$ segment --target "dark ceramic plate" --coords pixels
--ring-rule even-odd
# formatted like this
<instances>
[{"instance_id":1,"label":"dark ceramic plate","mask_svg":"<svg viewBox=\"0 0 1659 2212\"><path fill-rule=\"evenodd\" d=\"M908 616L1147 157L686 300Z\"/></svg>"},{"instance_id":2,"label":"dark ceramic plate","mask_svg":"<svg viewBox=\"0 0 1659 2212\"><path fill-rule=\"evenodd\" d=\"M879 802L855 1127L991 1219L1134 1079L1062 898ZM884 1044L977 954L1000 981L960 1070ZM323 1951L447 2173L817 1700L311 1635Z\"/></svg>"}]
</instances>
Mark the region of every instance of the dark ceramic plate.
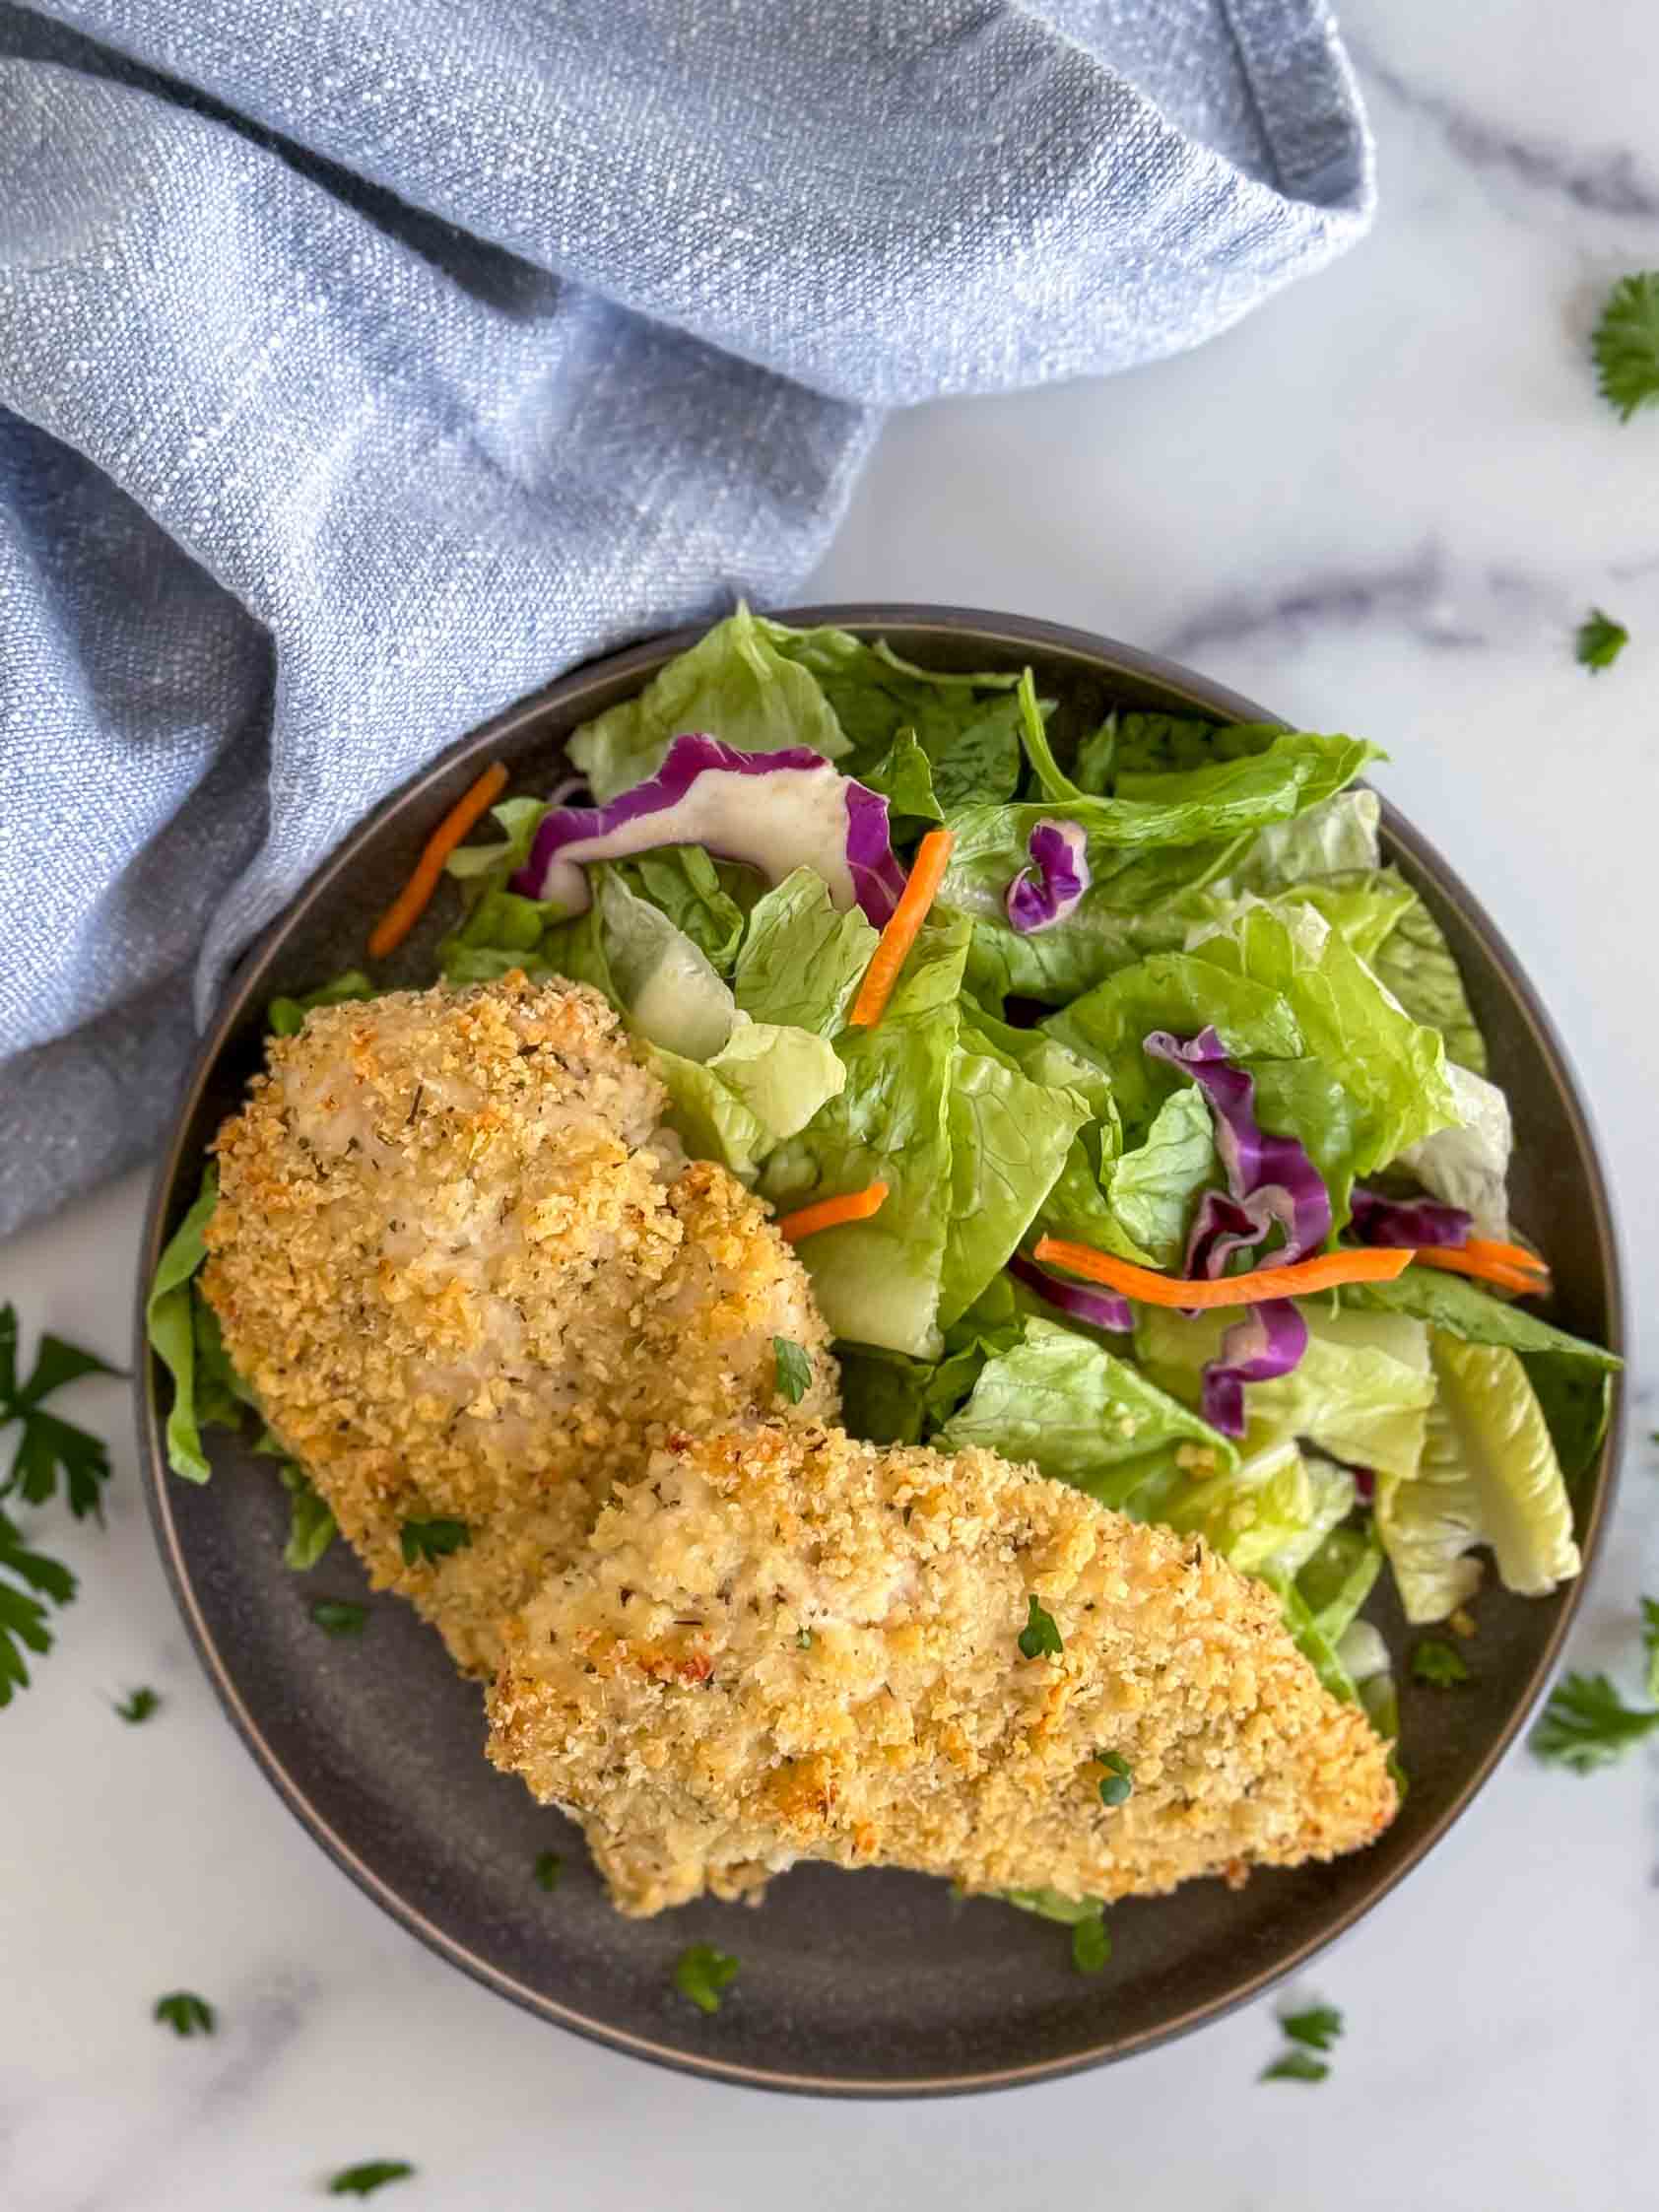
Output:
<instances>
[{"instance_id":1,"label":"dark ceramic plate","mask_svg":"<svg viewBox=\"0 0 1659 2212\"><path fill-rule=\"evenodd\" d=\"M219 1437L212 1484L198 1489L168 1477L160 1446L159 1372L141 1349L139 1409L156 1531L183 1612L213 1684L253 1754L297 1816L366 1892L442 1956L537 2013L623 2049L734 2082L845 2094L928 2094L1017 2084L1135 2052L1257 1995L1354 1923L1425 1856L1487 1778L1542 1691L1583 1585L1539 1602L1490 1592L1481 1603L1482 1667L1455 1701L1404 1688L1404 1742L1413 1784L1400 1818L1377 1846L1329 1867L1259 1874L1237 1895L1213 1882L1114 1910L1110 1971L1088 1980L1071 1972L1065 1931L912 1875L801 1867L776 1883L762 1910L705 1903L647 1923L611 1912L574 1833L483 1760L479 1692L454 1676L436 1641L395 1597L377 1597L367 1641L341 1644L317 1633L306 1614L314 1596L365 1594L343 1546L305 1577L282 1567L285 1502L265 1463ZM204 1146L259 1062L265 1002L359 962L366 927L401 884L430 826L492 757L507 761L517 788L547 789L572 728L635 690L696 634L683 632L579 670L468 739L370 816L244 960L190 1081L152 1203L142 1280L198 1185ZM1556 1275L1555 1318L1617 1348L1623 1334L1616 1245L1595 1146L1561 1049L1508 950L1473 899L1419 836L1390 814L1384 832L1392 857L1427 899L1451 940L1516 1117L1516 1218L1547 1236ZM816 608L794 618L884 636L917 662L961 670L1031 664L1073 732L1093 726L1113 702L1261 721L1263 710L1196 675L1096 637L993 614L906 605ZM671 1990L671 1962L696 1939L742 1954L742 1978L718 2015L705 2019ZM395 982L428 982L433 946L454 912L447 890L391 965ZM1579 1495L1580 1536L1588 1563L1607 1515L1615 1455L1612 1441ZM531 1879L536 1854L549 1846L565 1853L565 1877L551 1897ZM1399 1616L1380 1623L1400 1648Z\"/></svg>"}]
</instances>

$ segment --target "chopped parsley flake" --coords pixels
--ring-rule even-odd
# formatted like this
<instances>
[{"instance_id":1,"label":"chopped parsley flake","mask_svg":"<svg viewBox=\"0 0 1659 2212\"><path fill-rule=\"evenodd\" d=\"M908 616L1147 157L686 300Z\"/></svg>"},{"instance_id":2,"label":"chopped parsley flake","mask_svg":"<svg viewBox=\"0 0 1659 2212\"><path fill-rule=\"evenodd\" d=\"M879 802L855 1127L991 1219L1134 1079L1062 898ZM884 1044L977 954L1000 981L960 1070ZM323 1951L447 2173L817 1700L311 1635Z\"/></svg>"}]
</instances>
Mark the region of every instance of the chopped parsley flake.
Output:
<instances>
[{"instance_id":1,"label":"chopped parsley flake","mask_svg":"<svg viewBox=\"0 0 1659 2212\"><path fill-rule=\"evenodd\" d=\"M1642 1637L1646 1663L1646 1690L1649 1698L1659 1704L1659 1601L1644 1596L1640 1602L1643 1625Z\"/></svg>"},{"instance_id":2,"label":"chopped parsley flake","mask_svg":"<svg viewBox=\"0 0 1659 2212\"><path fill-rule=\"evenodd\" d=\"M1028 1622L1018 1639L1019 1649L1025 1658L1032 1661L1042 1655L1059 1655L1063 1649L1063 1643L1055 1621L1032 1592L1029 1596Z\"/></svg>"},{"instance_id":3,"label":"chopped parsley flake","mask_svg":"<svg viewBox=\"0 0 1659 2212\"><path fill-rule=\"evenodd\" d=\"M774 1353L776 1389L779 1395L792 1404L801 1404L812 1379L812 1366L808 1355L799 1345L784 1337L774 1336L772 1340Z\"/></svg>"},{"instance_id":4,"label":"chopped parsley flake","mask_svg":"<svg viewBox=\"0 0 1659 2212\"><path fill-rule=\"evenodd\" d=\"M185 1991L177 1991L159 1998L154 2007L153 2018L160 2024L169 2025L180 2039L188 2039L197 2035L210 2036L215 2032L216 2022L213 2008L196 1993Z\"/></svg>"},{"instance_id":5,"label":"chopped parsley flake","mask_svg":"<svg viewBox=\"0 0 1659 2212\"><path fill-rule=\"evenodd\" d=\"M310 1607L310 1616L314 1624L333 1638L361 1635L368 1619L368 1607L360 1601L330 1600L318 1599Z\"/></svg>"},{"instance_id":6,"label":"chopped parsley flake","mask_svg":"<svg viewBox=\"0 0 1659 2212\"><path fill-rule=\"evenodd\" d=\"M159 1694L153 1688L141 1687L132 1691L124 1701L115 1704L113 1709L122 1720L130 1724L140 1724L153 1715L159 1709L161 1702Z\"/></svg>"},{"instance_id":7,"label":"chopped parsley flake","mask_svg":"<svg viewBox=\"0 0 1659 2212\"><path fill-rule=\"evenodd\" d=\"M1096 1750L1095 1757L1096 1763L1106 1770L1098 1785L1100 1800L1108 1807L1119 1807L1127 1801L1133 1790L1133 1774L1128 1762L1118 1752Z\"/></svg>"},{"instance_id":8,"label":"chopped parsley flake","mask_svg":"<svg viewBox=\"0 0 1659 2212\"><path fill-rule=\"evenodd\" d=\"M539 1887L549 1894L558 1888L562 1876L564 1864L562 1855L549 1849L538 1854L534 1863L534 1877Z\"/></svg>"},{"instance_id":9,"label":"chopped parsley flake","mask_svg":"<svg viewBox=\"0 0 1659 2212\"><path fill-rule=\"evenodd\" d=\"M1302 2049L1293 2049L1284 2053L1264 2070L1259 2078L1264 2082L1284 2080L1311 2083L1323 2081L1329 2075L1330 2067L1325 2061Z\"/></svg>"},{"instance_id":10,"label":"chopped parsley flake","mask_svg":"<svg viewBox=\"0 0 1659 2212\"><path fill-rule=\"evenodd\" d=\"M376 2160L363 2163L341 2171L332 2177L327 2185L327 2193L340 2196L352 2194L364 2199L385 2184L412 2177L417 2170L409 2162L398 2160Z\"/></svg>"},{"instance_id":11,"label":"chopped parsley flake","mask_svg":"<svg viewBox=\"0 0 1659 2212\"><path fill-rule=\"evenodd\" d=\"M1280 2025L1285 2035L1293 2041L1320 2052L1328 2051L1343 2033L1344 2022L1342 2013L1336 2008L1320 2004L1293 2014L1280 2016Z\"/></svg>"},{"instance_id":12,"label":"chopped parsley flake","mask_svg":"<svg viewBox=\"0 0 1659 2212\"><path fill-rule=\"evenodd\" d=\"M1453 1645L1436 1639L1425 1639L1418 1643L1413 1652L1411 1664L1414 1679L1421 1684L1446 1689L1471 1679L1469 1666Z\"/></svg>"},{"instance_id":13,"label":"chopped parsley flake","mask_svg":"<svg viewBox=\"0 0 1659 2212\"><path fill-rule=\"evenodd\" d=\"M809 1628L803 1628L797 1631L796 1642L797 1647L802 1650L810 1650L814 1644L814 1632Z\"/></svg>"},{"instance_id":14,"label":"chopped parsley flake","mask_svg":"<svg viewBox=\"0 0 1659 2212\"><path fill-rule=\"evenodd\" d=\"M470 1527L463 1519L441 1518L410 1519L403 1522L400 1533L402 1556L406 1565L412 1567L424 1562L430 1564L470 1546L472 1540Z\"/></svg>"},{"instance_id":15,"label":"chopped parsley flake","mask_svg":"<svg viewBox=\"0 0 1659 2212\"><path fill-rule=\"evenodd\" d=\"M1629 640L1627 628L1609 617L1600 609L1593 609L1575 632L1575 656L1579 664L1593 673L1600 672L1613 664Z\"/></svg>"},{"instance_id":16,"label":"chopped parsley flake","mask_svg":"<svg viewBox=\"0 0 1659 2212\"><path fill-rule=\"evenodd\" d=\"M705 2014L713 2014L720 2008L722 1992L739 1972L739 1961L707 1944L695 1944L687 1949L677 1961L673 1975L675 1984L681 1993Z\"/></svg>"}]
</instances>

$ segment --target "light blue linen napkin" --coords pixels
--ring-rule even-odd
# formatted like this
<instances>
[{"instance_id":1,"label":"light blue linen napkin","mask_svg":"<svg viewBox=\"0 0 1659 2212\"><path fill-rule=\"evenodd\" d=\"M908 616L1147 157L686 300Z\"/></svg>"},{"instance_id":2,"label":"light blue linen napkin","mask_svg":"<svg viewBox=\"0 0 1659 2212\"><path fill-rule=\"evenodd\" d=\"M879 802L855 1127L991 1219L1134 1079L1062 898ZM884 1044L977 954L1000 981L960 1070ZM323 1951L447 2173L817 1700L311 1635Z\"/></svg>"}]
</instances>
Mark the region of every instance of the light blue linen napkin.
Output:
<instances>
[{"instance_id":1,"label":"light blue linen napkin","mask_svg":"<svg viewBox=\"0 0 1659 2212\"><path fill-rule=\"evenodd\" d=\"M1358 237L1371 214L1370 149L1347 63L1318 0L57 0L38 12L0 5L0 1233L141 1155L161 1133L190 1042L232 957L371 802L466 728L596 650L730 602L786 598L824 549L885 407L1112 369L1199 342Z\"/></svg>"}]
</instances>

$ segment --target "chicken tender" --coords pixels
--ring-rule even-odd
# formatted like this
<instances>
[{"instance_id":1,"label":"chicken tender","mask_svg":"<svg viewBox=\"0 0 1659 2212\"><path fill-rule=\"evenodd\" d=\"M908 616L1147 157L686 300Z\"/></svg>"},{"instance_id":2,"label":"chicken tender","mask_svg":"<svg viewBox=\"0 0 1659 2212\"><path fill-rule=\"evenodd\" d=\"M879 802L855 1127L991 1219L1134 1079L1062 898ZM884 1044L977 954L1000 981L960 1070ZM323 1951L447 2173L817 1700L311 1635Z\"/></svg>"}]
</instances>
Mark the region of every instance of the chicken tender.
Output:
<instances>
[{"instance_id":1,"label":"chicken tender","mask_svg":"<svg viewBox=\"0 0 1659 2212\"><path fill-rule=\"evenodd\" d=\"M836 1372L803 1270L754 1198L717 1166L686 1165L677 1138L661 1128L663 1088L630 1052L610 1007L590 988L511 977L482 987L406 992L313 1011L297 1037L271 1042L268 1070L217 1138L221 1197L207 1229L202 1288L220 1320L229 1354L274 1432L323 1495L377 1585L399 1588L439 1630L464 1668L487 1672L498 1656L498 1625L579 1547L614 1476L637 1469L670 1429L703 1430L777 1407L774 1336L790 1337L810 1355L813 1376L802 1414L834 1416ZM405 1559L405 1529L430 1520L463 1521L470 1541L444 1557Z\"/></svg>"},{"instance_id":2,"label":"chicken tender","mask_svg":"<svg viewBox=\"0 0 1659 2212\"><path fill-rule=\"evenodd\" d=\"M583 1550L506 1630L506 1656L489 1700L492 1759L547 1801L577 1813L621 1910L643 1916L709 1891L733 1896L802 1857L852 1867L888 1864L950 1877L975 1893L1044 1886L1075 1900L1165 1892L1187 1878L1328 1858L1371 1843L1397 1810L1384 1748L1359 1709L1328 1695L1284 1629L1275 1597L1190 1539L1126 1519L1063 1485L981 1450L877 1449L830 1429L770 1423L699 1441L678 1436L611 1499ZM1057 1625L1063 1650L1027 1658L1019 1642L1033 1597ZM1103 1753L1125 1761L1134 1786L1119 1806L1102 1801Z\"/></svg>"}]
</instances>

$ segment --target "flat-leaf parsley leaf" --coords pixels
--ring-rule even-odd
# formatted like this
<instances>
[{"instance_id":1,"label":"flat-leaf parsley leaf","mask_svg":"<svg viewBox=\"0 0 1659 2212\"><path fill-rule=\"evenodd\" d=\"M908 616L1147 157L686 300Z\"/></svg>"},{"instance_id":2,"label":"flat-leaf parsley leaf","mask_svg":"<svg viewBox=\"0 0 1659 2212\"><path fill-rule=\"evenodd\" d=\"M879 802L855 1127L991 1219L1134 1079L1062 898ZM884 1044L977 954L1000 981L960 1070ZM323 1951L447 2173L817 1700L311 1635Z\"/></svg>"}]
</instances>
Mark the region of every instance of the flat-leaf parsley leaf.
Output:
<instances>
[{"instance_id":1,"label":"flat-leaf parsley leaf","mask_svg":"<svg viewBox=\"0 0 1659 2212\"><path fill-rule=\"evenodd\" d=\"M197 2035L210 2036L215 2032L216 2021L213 2007L194 1992L178 1991L161 1997L156 2001L153 2016L158 2023L171 2026L176 2036L186 2040Z\"/></svg>"},{"instance_id":2,"label":"flat-leaf parsley leaf","mask_svg":"<svg viewBox=\"0 0 1659 2212\"><path fill-rule=\"evenodd\" d=\"M330 1636L340 1638L362 1634L368 1618L368 1607L360 1601L318 1599L310 1607L310 1616L314 1624Z\"/></svg>"},{"instance_id":3,"label":"flat-leaf parsley leaf","mask_svg":"<svg viewBox=\"0 0 1659 2212\"><path fill-rule=\"evenodd\" d=\"M327 2183L327 2193L338 2196L351 2195L365 2198L383 2185L414 2176L416 2168L408 2162L400 2160L375 2160L359 2164L335 2174Z\"/></svg>"},{"instance_id":4,"label":"flat-leaf parsley leaf","mask_svg":"<svg viewBox=\"0 0 1659 2212\"><path fill-rule=\"evenodd\" d=\"M0 1709L8 1705L15 1691L31 1682L24 1649L41 1656L51 1648L53 1636L42 1599L60 1606L72 1600L77 1586L72 1573L59 1563L25 1546L19 1529L0 1511Z\"/></svg>"},{"instance_id":5,"label":"flat-leaf parsley leaf","mask_svg":"<svg viewBox=\"0 0 1659 2212\"><path fill-rule=\"evenodd\" d=\"M1531 1751L1540 1759L1584 1776L1618 1762L1633 1744L1659 1728L1659 1709L1630 1709L1606 1674L1568 1673L1557 1687L1529 1740Z\"/></svg>"},{"instance_id":6,"label":"flat-leaf parsley leaf","mask_svg":"<svg viewBox=\"0 0 1659 2212\"><path fill-rule=\"evenodd\" d=\"M431 1519L410 1519L403 1522L400 1533L402 1556L406 1565L412 1567L425 1562L430 1564L470 1546L472 1538L468 1523L460 1519L439 1517Z\"/></svg>"},{"instance_id":7,"label":"flat-leaf parsley leaf","mask_svg":"<svg viewBox=\"0 0 1659 2212\"><path fill-rule=\"evenodd\" d=\"M1424 1685L1445 1688L1470 1680L1470 1669L1454 1646L1440 1640L1425 1639L1418 1643L1413 1652L1411 1664L1414 1679Z\"/></svg>"},{"instance_id":8,"label":"flat-leaf parsley leaf","mask_svg":"<svg viewBox=\"0 0 1659 2212\"><path fill-rule=\"evenodd\" d=\"M720 2008L722 1992L739 1972L739 1961L707 1944L695 1944L687 1949L676 1963L673 1978L678 1990L705 2014L712 2014Z\"/></svg>"},{"instance_id":9,"label":"flat-leaf parsley leaf","mask_svg":"<svg viewBox=\"0 0 1659 2212\"><path fill-rule=\"evenodd\" d=\"M1315 2083L1325 2080L1330 2072L1329 2064L1304 2049L1293 2049L1284 2053L1264 2070L1259 2078L1264 2082L1282 2080Z\"/></svg>"},{"instance_id":10,"label":"flat-leaf parsley leaf","mask_svg":"<svg viewBox=\"0 0 1659 2212\"><path fill-rule=\"evenodd\" d=\"M1591 340L1600 393L1627 421L1642 406L1659 400L1659 270L1628 274L1613 287Z\"/></svg>"},{"instance_id":11,"label":"flat-leaf parsley leaf","mask_svg":"<svg viewBox=\"0 0 1659 2212\"><path fill-rule=\"evenodd\" d=\"M159 1695L153 1688L141 1687L132 1691L125 1700L115 1705L113 1709L121 1719L130 1724L140 1724L153 1715L162 1703Z\"/></svg>"},{"instance_id":12,"label":"flat-leaf parsley leaf","mask_svg":"<svg viewBox=\"0 0 1659 2212\"><path fill-rule=\"evenodd\" d=\"M1062 1640L1053 1618L1041 1605L1033 1592L1029 1595L1028 1623L1018 1638L1018 1648L1029 1661L1043 1655L1059 1655L1063 1649Z\"/></svg>"},{"instance_id":13,"label":"flat-leaf parsley leaf","mask_svg":"<svg viewBox=\"0 0 1659 2212\"><path fill-rule=\"evenodd\" d=\"M1316 2005L1289 2015L1281 2015L1279 2024L1287 2037L1319 2052L1327 2052L1343 2033L1344 2021L1339 2009L1326 2005Z\"/></svg>"},{"instance_id":14,"label":"flat-leaf parsley leaf","mask_svg":"<svg viewBox=\"0 0 1659 2212\"><path fill-rule=\"evenodd\" d=\"M1575 656L1579 664L1594 673L1610 667L1629 640L1629 633L1624 625L1615 621L1599 609L1593 609L1575 632Z\"/></svg>"},{"instance_id":15,"label":"flat-leaf parsley leaf","mask_svg":"<svg viewBox=\"0 0 1659 2212\"><path fill-rule=\"evenodd\" d=\"M798 1344L780 1335L772 1338L774 1352L776 1388L779 1395L793 1405L801 1403L812 1380L812 1367L810 1358Z\"/></svg>"},{"instance_id":16,"label":"flat-leaf parsley leaf","mask_svg":"<svg viewBox=\"0 0 1659 2212\"><path fill-rule=\"evenodd\" d=\"M21 1430L8 1478L0 1484L0 1498L14 1491L28 1504L43 1504L55 1494L61 1472L66 1501L74 1517L100 1516L100 1484L109 1478L109 1460L102 1440L43 1409L43 1400L65 1384L91 1374L116 1375L120 1370L49 1333L42 1334L29 1377L20 1383L17 1377L18 1323L13 1306L0 1306L0 1430L19 1422Z\"/></svg>"}]
</instances>

